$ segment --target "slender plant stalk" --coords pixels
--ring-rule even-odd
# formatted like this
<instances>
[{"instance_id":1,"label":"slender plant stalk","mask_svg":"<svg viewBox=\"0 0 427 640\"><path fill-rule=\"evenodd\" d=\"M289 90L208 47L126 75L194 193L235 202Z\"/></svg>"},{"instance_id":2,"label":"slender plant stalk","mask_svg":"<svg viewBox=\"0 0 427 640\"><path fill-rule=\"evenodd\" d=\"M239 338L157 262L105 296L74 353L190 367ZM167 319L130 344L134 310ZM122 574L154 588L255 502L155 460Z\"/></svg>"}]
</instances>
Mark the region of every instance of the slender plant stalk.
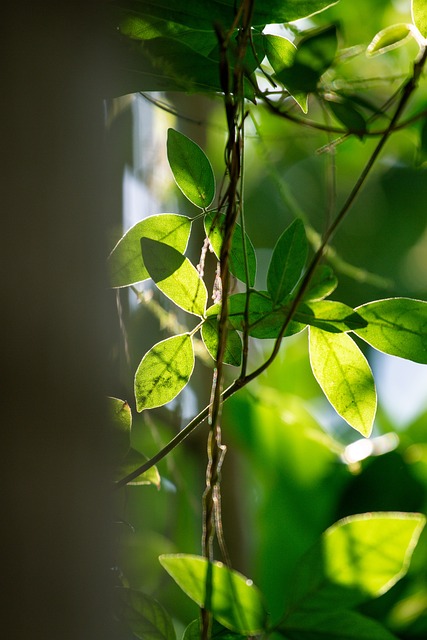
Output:
<instances>
[{"instance_id":1,"label":"slender plant stalk","mask_svg":"<svg viewBox=\"0 0 427 640\"><path fill-rule=\"evenodd\" d=\"M264 363L252 372L235 380L232 384L221 393L221 401L225 401L256 378L268 368L278 354L282 339L297 307L301 301L309 285L317 266L324 255L328 245L338 227L342 224L363 186L386 143L393 132L402 128L402 124L397 123L407 105L410 98L417 87L421 73L426 63L427 55L427 49L424 48L414 65L412 75L403 85L399 102L388 126L367 162L353 188L336 217L324 234L322 241L307 270L273 347L271 354ZM212 407L209 405L190 421L165 447L149 460L116 483L114 487L118 489L123 487L140 475L151 468L166 456L190 435L208 416Z\"/></svg>"}]
</instances>

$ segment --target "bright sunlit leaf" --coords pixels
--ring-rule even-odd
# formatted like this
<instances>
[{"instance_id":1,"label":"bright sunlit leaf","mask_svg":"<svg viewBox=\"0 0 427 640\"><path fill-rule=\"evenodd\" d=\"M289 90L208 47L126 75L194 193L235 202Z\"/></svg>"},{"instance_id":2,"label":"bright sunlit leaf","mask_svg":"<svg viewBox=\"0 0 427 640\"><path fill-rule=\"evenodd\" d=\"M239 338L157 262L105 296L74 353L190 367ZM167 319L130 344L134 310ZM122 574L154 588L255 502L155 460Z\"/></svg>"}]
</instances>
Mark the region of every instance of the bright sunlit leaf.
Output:
<instances>
[{"instance_id":1,"label":"bright sunlit leaf","mask_svg":"<svg viewBox=\"0 0 427 640\"><path fill-rule=\"evenodd\" d=\"M387 27L376 34L367 49L367 55L372 56L381 54L405 44L412 35L412 26L408 24L396 24Z\"/></svg>"},{"instance_id":2,"label":"bright sunlit leaf","mask_svg":"<svg viewBox=\"0 0 427 640\"><path fill-rule=\"evenodd\" d=\"M156 286L177 305L188 312L202 317L205 312L208 295L206 287L197 270L183 254L167 244L146 238L141 238L141 245L142 255L148 271Z\"/></svg>"},{"instance_id":3,"label":"bright sunlit leaf","mask_svg":"<svg viewBox=\"0 0 427 640\"><path fill-rule=\"evenodd\" d=\"M116 591L118 602L116 606L117 616L122 623L131 631L133 635L142 640L176 640L176 636L172 620L167 612L161 604L153 598L137 590L123 587L118 587Z\"/></svg>"},{"instance_id":4,"label":"bright sunlit leaf","mask_svg":"<svg viewBox=\"0 0 427 640\"><path fill-rule=\"evenodd\" d=\"M267 615L261 594L249 579L237 572L228 568L220 562L209 562L206 558L193 555L176 554L178 555L162 555L159 559L161 564L185 593L197 604L212 612L213 617L226 627L234 631L249 635L255 635L262 632L266 625Z\"/></svg>"},{"instance_id":5,"label":"bright sunlit leaf","mask_svg":"<svg viewBox=\"0 0 427 640\"><path fill-rule=\"evenodd\" d=\"M425 0L412 0L411 8L412 18L414 24L417 28L423 37L423 38L427 38L427 5Z\"/></svg>"},{"instance_id":6,"label":"bright sunlit leaf","mask_svg":"<svg viewBox=\"0 0 427 640\"><path fill-rule=\"evenodd\" d=\"M409 566L411 557L425 523L424 515L393 512L378 512L347 517L331 526L322 536L319 542L302 557L297 567L293 580L293 590L289 607L290 611L343 609L353 607L368 599L377 597L385 593L399 580L404 576Z\"/></svg>"},{"instance_id":7,"label":"bright sunlit leaf","mask_svg":"<svg viewBox=\"0 0 427 640\"><path fill-rule=\"evenodd\" d=\"M269 266L267 277L267 287L272 300L274 304L281 303L292 291L299 280L306 261L308 248L304 225L300 219L296 219L282 234L275 245Z\"/></svg>"},{"instance_id":8,"label":"bright sunlit leaf","mask_svg":"<svg viewBox=\"0 0 427 640\"><path fill-rule=\"evenodd\" d=\"M365 327L354 329L355 333L372 346L382 352L423 364L427 364L427 302L408 298L392 298L364 304L354 310L368 323Z\"/></svg>"},{"instance_id":9,"label":"bright sunlit leaf","mask_svg":"<svg viewBox=\"0 0 427 640\"><path fill-rule=\"evenodd\" d=\"M188 200L197 206L203 209L208 207L211 203L215 195L215 180L212 168L209 160L201 148L194 142L186 136L173 129L168 129L167 150L168 160L176 183Z\"/></svg>"},{"instance_id":10,"label":"bright sunlit leaf","mask_svg":"<svg viewBox=\"0 0 427 640\"><path fill-rule=\"evenodd\" d=\"M144 356L139 365L135 375L135 394L137 410L139 411L164 405L174 399L187 384L193 371L195 361L192 340L189 334L181 334L159 342Z\"/></svg>"},{"instance_id":11,"label":"bright sunlit leaf","mask_svg":"<svg viewBox=\"0 0 427 640\"><path fill-rule=\"evenodd\" d=\"M243 246L242 231L240 224L236 224L232 240L229 261L229 267L231 274L243 282L246 282L245 253L247 257L249 280L249 286L254 286L256 274L257 264L256 256L254 248L249 236L245 233L245 247ZM223 227L225 220L225 214L208 213L205 218L205 230L215 254L219 260L223 238Z\"/></svg>"},{"instance_id":12,"label":"bright sunlit leaf","mask_svg":"<svg viewBox=\"0 0 427 640\"><path fill-rule=\"evenodd\" d=\"M309 301L299 306L294 316L295 320L304 324L319 328L325 331L334 333L347 332L362 327L366 326L366 321L360 316L350 307L340 302L328 300L321 300L319 301Z\"/></svg>"},{"instance_id":13,"label":"bright sunlit leaf","mask_svg":"<svg viewBox=\"0 0 427 640\"><path fill-rule=\"evenodd\" d=\"M160 241L173 247L180 252L185 252L191 229L191 221L188 217L176 214L170 214L166 213L147 217L130 228L113 249L108 259L108 265L110 276L110 283L112 287L123 287L143 281L150 277L142 257L140 240L144 237Z\"/></svg>"},{"instance_id":14,"label":"bright sunlit leaf","mask_svg":"<svg viewBox=\"0 0 427 640\"><path fill-rule=\"evenodd\" d=\"M340 416L351 426L367 438L371 433L376 411L377 401L375 385L371 370L366 359L358 347L349 335L345 333L330 333L314 327L310 327L309 334L309 342L310 362L313 373L328 400Z\"/></svg>"}]
</instances>

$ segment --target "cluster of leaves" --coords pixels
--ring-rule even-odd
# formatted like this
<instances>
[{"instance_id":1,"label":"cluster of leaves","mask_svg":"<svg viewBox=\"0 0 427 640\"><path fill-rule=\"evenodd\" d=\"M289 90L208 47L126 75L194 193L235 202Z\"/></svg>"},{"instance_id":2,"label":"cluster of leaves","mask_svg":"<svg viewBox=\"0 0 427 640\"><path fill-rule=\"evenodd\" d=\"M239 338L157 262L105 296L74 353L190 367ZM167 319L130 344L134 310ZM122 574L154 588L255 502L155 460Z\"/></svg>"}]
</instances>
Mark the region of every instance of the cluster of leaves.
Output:
<instances>
[{"instance_id":1,"label":"cluster of leaves","mask_svg":"<svg viewBox=\"0 0 427 640\"><path fill-rule=\"evenodd\" d=\"M160 556L161 564L180 587L196 604L212 612L215 622L211 638L237 640L274 631L287 640L296 640L303 637L338 637L342 640L391 640L395 637L377 622L351 609L367 600L386 593L406 572L414 549L425 523L424 517L416 514L388 513L373 513L342 519L327 530L318 542L301 558L293 577L294 588L281 620L272 622L269 618L264 597L250 579L218 562L210 562L204 557L182 554ZM119 587L117 614L136 637L141 639L176 640L176 633L169 615L158 601L136 590ZM200 636L199 620L195 620L185 630L182 640L197 640Z\"/></svg>"},{"instance_id":2,"label":"cluster of leaves","mask_svg":"<svg viewBox=\"0 0 427 640\"><path fill-rule=\"evenodd\" d=\"M336 276L328 265L323 265L316 273L298 305L286 329L287 336L300 332L308 326L310 357L313 373L331 404L347 422L364 436L370 436L376 410L376 395L374 379L368 362L351 335L354 334L383 352L427 364L427 303L414 299L396 298L372 302L353 309L340 302L325 299L333 292L337 284ZM135 398L138 411L162 406L175 398L190 381L195 361L193 338L198 329L209 353L215 359L218 340L217 321L221 302L207 307L208 295L206 286L198 270L184 254L193 224L200 216L192 218L176 214L159 214L145 219L133 226L116 245L109 258L112 285L118 288L151 278L156 287L181 309L198 317L199 322L193 331L168 338L153 346L141 361L135 375ZM256 271L256 254L248 236L243 237L241 227L237 227L231 247L230 268L232 274L247 285L247 291L228 296L229 318L227 345L224 363L239 367L242 357L241 333L246 332L252 338L277 339L288 316L303 277L308 251L308 245L302 221L297 218L280 236L273 251L268 269L266 290L254 290ZM199 146L181 133L170 128L167 145L169 162L175 179L183 194L202 211L206 233L213 251L219 257L224 215L208 209L215 197L215 180L209 160Z\"/></svg>"},{"instance_id":3,"label":"cluster of leaves","mask_svg":"<svg viewBox=\"0 0 427 640\"><path fill-rule=\"evenodd\" d=\"M393 298L369 302L354 309L329 297L338 285L336 276L328 264L321 264L312 274L307 266L309 251L304 224L299 218L283 231L272 252L264 288L256 290L257 256L251 241L240 224L236 226L230 250L230 271L242 291L232 294L223 291L223 299L210 305L208 291L201 270L185 256L193 225L202 222L210 248L219 261L224 231L225 214L215 208L216 185L211 164L200 147L176 130L169 129L167 145L168 161L178 188L201 213L192 218L169 212L145 218L130 228L109 255L111 286L118 289L149 280L179 308L198 319L195 328L158 342L143 357L135 374L134 389L137 412L159 407L173 400L191 380L195 362L194 338L198 331L209 354L216 360L218 344L218 319L222 303L228 306L228 325L224 364L240 367L246 338L279 340L308 329L311 370L331 405L348 424L367 438L371 434L378 402L371 368L358 345L358 339L385 353L427 364L427 302L405 298ZM425 521L421 515L397 513L355 515L333 525L301 560L292 579L294 588L279 621L270 621L264 597L248 578L219 563L195 555L161 555L160 563L195 604L213 613L212 637L224 640L274 633L289 640L327 636L345 639L388 640L395 637L377 622L352 610L366 600L384 594L404 575ZM235 7L234 0L186 0L184 12L180 0L131 1L112 3L117 13L127 67L139 70L127 78L126 90L174 90L219 92L218 66L220 55L215 27L232 24ZM338 44L337 27L332 25L301 34L296 44L283 37L262 32L267 23L286 23L316 13L335 3L324 0L270 0L254 5L252 47L245 58L245 97L252 101L261 97L274 109L282 106L259 88L255 72L266 59L263 73L307 114L309 94L317 94L346 132L364 136L369 124L355 97L330 91L323 83L336 58ZM135 589L119 587L117 615L137 638L176 640L176 634L171 619L160 603ZM368 49L370 56L386 52L413 38L423 49L427 35L427 13L425 1L412 0L413 24L391 26L376 35ZM117 442L117 480L145 462L145 457L130 447L131 412L127 403L116 398L109 399ZM160 485L160 477L154 465L132 483ZM200 638L199 621L194 620L184 632L183 640ZM249 379L242 370L240 381ZM234 53L230 43L231 67Z\"/></svg>"}]
</instances>

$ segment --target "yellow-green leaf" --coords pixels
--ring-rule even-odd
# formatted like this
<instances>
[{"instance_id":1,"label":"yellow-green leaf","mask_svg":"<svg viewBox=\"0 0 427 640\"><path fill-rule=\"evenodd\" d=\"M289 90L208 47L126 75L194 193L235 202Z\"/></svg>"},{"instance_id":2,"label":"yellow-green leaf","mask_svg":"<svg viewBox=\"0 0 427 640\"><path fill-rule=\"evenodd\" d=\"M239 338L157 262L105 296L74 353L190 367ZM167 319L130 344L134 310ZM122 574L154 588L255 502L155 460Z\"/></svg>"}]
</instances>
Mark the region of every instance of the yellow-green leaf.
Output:
<instances>
[{"instance_id":1,"label":"yellow-green leaf","mask_svg":"<svg viewBox=\"0 0 427 640\"><path fill-rule=\"evenodd\" d=\"M197 270L185 256L169 245L147 238L141 238L141 248L144 261L150 275L157 287L176 304L186 311L199 316L204 316L208 297L206 287Z\"/></svg>"},{"instance_id":2,"label":"yellow-green leaf","mask_svg":"<svg viewBox=\"0 0 427 640\"><path fill-rule=\"evenodd\" d=\"M139 411L164 405L174 399L187 384L193 371L194 365L194 353L192 340L189 334L181 334L159 342L144 356L139 365L135 375L135 394L137 410Z\"/></svg>"},{"instance_id":3,"label":"yellow-green leaf","mask_svg":"<svg viewBox=\"0 0 427 640\"><path fill-rule=\"evenodd\" d=\"M395 24L385 28L376 34L367 49L367 55L372 56L381 54L396 48L407 42L410 37L412 37L412 25L408 24Z\"/></svg>"},{"instance_id":4,"label":"yellow-green leaf","mask_svg":"<svg viewBox=\"0 0 427 640\"><path fill-rule=\"evenodd\" d=\"M311 367L315 377L330 403L341 417L351 426L367 438L371 433L376 411L377 401L375 385L371 370L365 357L350 336L345 333L330 333L314 327L309 328L309 346Z\"/></svg>"},{"instance_id":5,"label":"yellow-green leaf","mask_svg":"<svg viewBox=\"0 0 427 640\"><path fill-rule=\"evenodd\" d=\"M150 277L142 258L140 240L145 237L160 241L173 247L178 251L184 252L187 246L191 227L191 221L188 217L176 214L170 214L166 213L147 217L130 228L116 245L108 258L108 264L111 286L115 288L126 286L140 282Z\"/></svg>"},{"instance_id":6,"label":"yellow-green leaf","mask_svg":"<svg viewBox=\"0 0 427 640\"><path fill-rule=\"evenodd\" d=\"M127 455L121 462L115 472L115 481L119 481L123 478L127 476L136 469L145 463L149 459L144 455L131 447ZM145 472L141 474L128 483L128 485L147 485L154 484L158 489L160 488L161 480L157 467L153 466Z\"/></svg>"},{"instance_id":7,"label":"yellow-green leaf","mask_svg":"<svg viewBox=\"0 0 427 640\"><path fill-rule=\"evenodd\" d=\"M213 617L226 627L231 630L249 635L256 635L262 632L266 625L267 615L261 594L249 579L237 572L228 568L220 562L209 562L206 558L193 555L177 554L175 555L162 555L159 559L162 565L180 587L194 602L212 612Z\"/></svg>"},{"instance_id":8,"label":"yellow-green leaf","mask_svg":"<svg viewBox=\"0 0 427 640\"><path fill-rule=\"evenodd\" d=\"M412 0L411 10L413 22L423 37L423 38L427 38L427 4L425 0Z\"/></svg>"}]
</instances>

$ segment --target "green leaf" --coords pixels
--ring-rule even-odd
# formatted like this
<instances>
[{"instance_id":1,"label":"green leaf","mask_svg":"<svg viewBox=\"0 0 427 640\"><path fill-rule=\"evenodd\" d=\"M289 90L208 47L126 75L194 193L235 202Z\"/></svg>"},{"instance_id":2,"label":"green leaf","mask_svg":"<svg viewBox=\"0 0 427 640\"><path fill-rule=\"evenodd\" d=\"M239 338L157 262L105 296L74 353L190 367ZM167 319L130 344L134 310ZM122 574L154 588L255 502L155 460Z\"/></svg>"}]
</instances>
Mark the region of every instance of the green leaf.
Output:
<instances>
[{"instance_id":1,"label":"green leaf","mask_svg":"<svg viewBox=\"0 0 427 640\"><path fill-rule=\"evenodd\" d=\"M329 333L314 327L310 327L309 334L309 347L311 368L315 377L327 398L336 411L347 423L367 438L371 433L376 411L377 400L374 380L368 362L353 340L345 333Z\"/></svg>"},{"instance_id":2,"label":"green leaf","mask_svg":"<svg viewBox=\"0 0 427 640\"><path fill-rule=\"evenodd\" d=\"M112 428L112 446L114 458L118 461L122 460L126 455L130 448L130 436L132 421L132 416L130 407L127 402L114 397L107 397L107 408L110 419L110 423Z\"/></svg>"},{"instance_id":3,"label":"green leaf","mask_svg":"<svg viewBox=\"0 0 427 640\"><path fill-rule=\"evenodd\" d=\"M149 15L197 29L212 30L215 23L221 24L226 28L232 24L235 17L235 0L225 0L189 0L183 5L182 0L145 0L141 4L124 0L119 4L123 8L128 8L138 15ZM337 3L338 0L287 0L285 4L282 0L265 0L261 3L256 3L252 22L253 26L264 26L271 23L282 23L294 21L317 13Z\"/></svg>"},{"instance_id":4,"label":"green leaf","mask_svg":"<svg viewBox=\"0 0 427 640\"><path fill-rule=\"evenodd\" d=\"M262 339L275 339L279 334L286 318L288 314L288 307L285 306L279 309L275 309L272 301L267 292L250 291L250 295L248 320L249 320L248 334L252 337ZM246 296L245 292L229 296L229 321L232 327L239 331L245 331L245 316ZM285 336L293 335L303 330L306 325L292 320L285 331ZM207 310L207 317L217 316L219 311L219 305L214 305Z\"/></svg>"},{"instance_id":5,"label":"green leaf","mask_svg":"<svg viewBox=\"0 0 427 640\"><path fill-rule=\"evenodd\" d=\"M334 610L353 607L368 599L377 597L385 593L399 580L404 576L409 566L411 557L425 523L425 517L419 514L411 514L395 512L379 512L351 516L332 525L322 536L320 540L301 558L292 581L293 588L289 609L289 615L294 611ZM288 624L286 615L282 624Z\"/></svg>"},{"instance_id":6,"label":"green leaf","mask_svg":"<svg viewBox=\"0 0 427 640\"><path fill-rule=\"evenodd\" d=\"M160 241L173 247L178 251L182 252L186 249L191 229L191 219L185 216L174 214L160 214L145 218L130 228L113 249L108 259L111 286L115 288L126 286L140 282L150 277L142 258L140 239L145 237Z\"/></svg>"},{"instance_id":7,"label":"green leaf","mask_svg":"<svg viewBox=\"0 0 427 640\"><path fill-rule=\"evenodd\" d=\"M213 620L210 640L247 640L247 636L235 633L227 629L221 625L215 620ZM200 640L201 636L200 621L195 619L185 630L182 640Z\"/></svg>"},{"instance_id":8,"label":"green leaf","mask_svg":"<svg viewBox=\"0 0 427 640\"><path fill-rule=\"evenodd\" d=\"M229 262L230 273L243 282L246 282L245 253L243 245L241 225L237 224L232 239ZM223 237L223 232L225 220L225 214L210 213L205 216L205 230L215 254L219 261ZM254 286L255 281L257 264L255 251L249 236L245 233L245 242L247 255L249 278L249 286Z\"/></svg>"},{"instance_id":9,"label":"green leaf","mask_svg":"<svg viewBox=\"0 0 427 640\"><path fill-rule=\"evenodd\" d=\"M308 288L304 296L304 301L316 301L321 300L331 294L336 288L338 284L338 279L330 266L326 265L320 265L316 270L311 280Z\"/></svg>"},{"instance_id":10,"label":"green leaf","mask_svg":"<svg viewBox=\"0 0 427 640\"><path fill-rule=\"evenodd\" d=\"M177 305L186 311L201 317L204 317L208 295L206 287L197 270L185 256L169 245L147 238L141 238L141 245L142 255L147 269L156 286Z\"/></svg>"},{"instance_id":11,"label":"green leaf","mask_svg":"<svg viewBox=\"0 0 427 640\"><path fill-rule=\"evenodd\" d=\"M367 322L366 327L355 329L355 333L375 348L385 353L414 361L423 364L427 364L427 302L408 298L392 298L364 304L354 310Z\"/></svg>"},{"instance_id":12,"label":"green leaf","mask_svg":"<svg viewBox=\"0 0 427 640\"><path fill-rule=\"evenodd\" d=\"M366 119L358 109L352 104L350 100L334 95L325 96L325 101L330 110L337 119L342 123L349 133L354 133L362 138L367 130L367 126Z\"/></svg>"},{"instance_id":13,"label":"green leaf","mask_svg":"<svg viewBox=\"0 0 427 640\"><path fill-rule=\"evenodd\" d=\"M279 628L287 640L322 640L326 639L331 640L396 640L398 639L377 621L352 611L340 610L296 612L288 617L284 625Z\"/></svg>"},{"instance_id":14,"label":"green leaf","mask_svg":"<svg viewBox=\"0 0 427 640\"><path fill-rule=\"evenodd\" d=\"M427 6L425 0L412 0L411 11L412 15L412 19L414 24L424 38L427 38Z\"/></svg>"},{"instance_id":15,"label":"green leaf","mask_svg":"<svg viewBox=\"0 0 427 640\"><path fill-rule=\"evenodd\" d=\"M279 238L274 248L268 270L267 279L267 287L272 300L275 305L284 301L286 297L290 294L300 279L305 263L307 256L308 246L303 222L297 218L282 234Z\"/></svg>"},{"instance_id":16,"label":"green leaf","mask_svg":"<svg viewBox=\"0 0 427 640\"><path fill-rule=\"evenodd\" d=\"M325 331L335 333L346 332L366 326L366 321L351 308L340 302L325 300L320 301L310 301L300 305L297 310L294 316L295 320L306 325L317 327Z\"/></svg>"},{"instance_id":17,"label":"green leaf","mask_svg":"<svg viewBox=\"0 0 427 640\"><path fill-rule=\"evenodd\" d=\"M229 629L243 634L254 635L262 632L266 625L267 616L261 594L251 581L239 573L228 568L220 562L210 562L205 558L193 555L176 554L178 555L162 555L159 559L161 564L185 593L201 607L205 607L223 625Z\"/></svg>"},{"instance_id":18,"label":"green leaf","mask_svg":"<svg viewBox=\"0 0 427 640\"><path fill-rule=\"evenodd\" d=\"M118 481L125 477L147 461L147 457L135 449L131 448L125 458L121 462L115 471L115 481ZM157 467L153 466L148 470L135 478L135 479L128 483L128 485L155 485L159 490L161 483L161 479Z\"/></svg>"},{"instance_id":19,"label":"green leaf","mask_svg":"<svg viewBox=\"0 0 427 640\"><path fill-rule=\"evenodd\" d=\"M169 615L160 603L151 597L136 590L122 587L118 587L116 591L119 601L116 607L118 617L130 630L136 637L142 640L176 640L176 636L173 624Z\"/></svg>"},{"instance_id":20,"label":"green leaf","mask_svg":"<svg viewBox=\"0 0 427 640\"><path fill-rule=\"evenodd\" d=\"M297 44L297 48L292 66L285 68L277 74L277 77L293 95L300 92L307 93L316 91L317 85L322 75L333 63L336 53L338 43L337 38L337 30L335 24L317 29L311 30L305 33Z\"/></svg>"},{"instance_id":21,"label":"green leaf","mask_svg":"<svg viewBox=\"0 0 427 640\"><path fill-rule=\"evenodd\" d=\"M223 360L224 363L234 366L240 366L242 358L242 341L239 335L235 329L229 326L227 334L226 348ZM208 317L203 324L201 330L202 339L208 351L214 360L216 361L218 344L218 323L215 316Z\"/></svg>"},{"instance_id":22,"label":"green leaf","mask_svg":"<svg viewBox=\"0 0 427 640\"><path fill-rule=\"evenodd\" d=\"M167 154L169 163L175 180L178 186L187 199L195 205L203 209L207 208L211 203L215 195L215 180L211 164L209 160L201 148L194 142L186 136L173 129L169 129L167 140Z\"/></svg>"},{"instance_id":23,"label":"green leaf","mask_svg":"<svg viewBox=\"0 0 427 640\"><path fill-rule=\"evenodd\" d=\"M376 34L367 49L367 55L372 56L379 55L396 48L406 43L412 36L412 25L408 24L395 24L385 28Z\"/></svg>"},{"instance_id":24,"label":"green leaf","mask_svg":"<svg viewBox=\"0 0 427 640\"><path fill-rule=\"evenodd\" d=\"M277 35L269 34L264 34L263 40L265 53L275 73L278 73L285 68L292 66L296 51L296 46L286 38Z\"/></svg>"},{"instance_id":25,"label":"green leaf","mask_svg":"<svg viewBox=\"0 0 427 640\"><path fill-rule=\"evenodd\" d=\"M193 371L195 358L193 349L192 340L189 334L183 334L169 338L158 343L144 356L139 365L135 375L135 392L137 411L161 406L173 400L187 384Z\"/></svg>"}]
</instances>

